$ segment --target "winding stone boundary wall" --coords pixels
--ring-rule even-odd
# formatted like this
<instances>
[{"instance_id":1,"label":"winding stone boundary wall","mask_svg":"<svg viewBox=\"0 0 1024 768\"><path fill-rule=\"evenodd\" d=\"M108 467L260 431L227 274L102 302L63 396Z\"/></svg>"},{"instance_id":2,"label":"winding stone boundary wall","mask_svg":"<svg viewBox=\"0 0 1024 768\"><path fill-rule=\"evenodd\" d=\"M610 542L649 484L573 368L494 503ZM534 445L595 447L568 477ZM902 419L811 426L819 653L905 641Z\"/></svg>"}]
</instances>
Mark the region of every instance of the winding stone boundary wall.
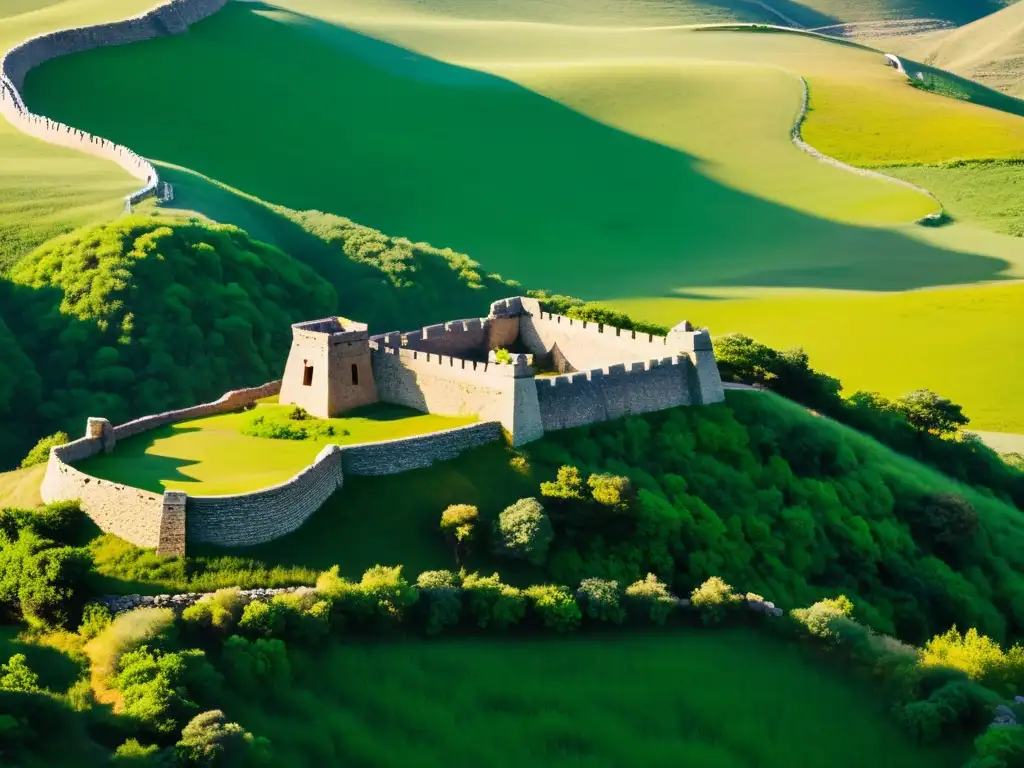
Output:
<instances>
[{"instance_id":1,"label":"winding stone boundary wall","mask_svg":"<svg viewBox=\"0 0 1024 768\"><path fill-rule=\"evenodd\" d=\"M55 58L100 47L126 44L186 32L189 26L221 9L228 0L171 0L143 14L120 21L46 33L30 39L7 51L0 61L0 113L13 125L24 133L50 143L75 149L113 161L145 184L142 188L126 197L127 208L160 192L166 200L171 194L168 184L162 187L155 167L147 160L126 147L28 111L20 92L27 72L38 65Z\"/></svg>"},{"instance_id":2,"label":"winding stone boundary wall","mask_svg":"<svg viewBox=\"0 0 1024 768\"><path fill-rule=\"evenodd\" d=\"M809 89L806 79L798 76L802 85L802 100L800 109L791 132L791 139L796 147L820 161L857 175L884 181L904 187L927 196L935 202L939 210L920 219L915 223L935 222L943 217L943 205L930 191L910 182L875 171L850 165L823 153L805 141L802 136L802 127L807 115L809 103ZM906 75L901 63L899 71Z\"/></svg>"}]
</instances>

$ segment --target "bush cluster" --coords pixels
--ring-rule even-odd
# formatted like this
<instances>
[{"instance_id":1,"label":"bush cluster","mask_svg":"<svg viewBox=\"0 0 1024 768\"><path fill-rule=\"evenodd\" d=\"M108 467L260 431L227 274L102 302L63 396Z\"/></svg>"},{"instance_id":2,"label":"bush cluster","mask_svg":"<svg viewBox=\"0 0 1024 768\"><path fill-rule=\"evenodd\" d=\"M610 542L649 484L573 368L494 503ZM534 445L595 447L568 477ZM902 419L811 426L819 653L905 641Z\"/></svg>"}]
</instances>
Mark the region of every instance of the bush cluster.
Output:
<instances>
[{"instance_id":1,"label":"bush cluster","mask_svg":"<svg viewBox=\"0 0 1024 768\"><path fill-rule=\"evenodd\" d=\"M676 409L553 433L523 450L536 477L555 477L540 484L538 499L553 533L542 567L545 580L572 585L591 577L630 585L652 573L677 593L717 575L783 605L809 604L843 590L855 602L858 620L913 643L921 643L952 625L971 626L999 641L1024 637L1024 604L1012 597L1024 589L1019 569L1022 541L1012 520L1018 513L1010 506L897 459L877 443L835 423L808 415L803 408L767 394L739 394L720 406Z\"/></svg>"},{"instance_id":2,"label":"bush cluster","mask_svg":"<svg viewBox=\"0 0 1024 768\"><path fill-rule=\"evenodd\" d=\"M778 351L745 336L736 334L718 338L715 342L716 356L723 379L764 386L782 395L869 434L895 450L932 465L958 480L989 489L1024 510L1024 471L1007 463L977 439L958 431L970 422L960 406L929 390L917 390L893 401L875 392L855 392L847 398L841 397L842 386L840 380L810 368L808 355L801 349Z\"/></svg>"},{"instance_id":3,"label":"bush cluster","mask_svg":"<svg viewBox=\"0 0 1024 768\"><path fill-rule=\"evenodd\" d=\"M15 620L22 620L38 628L66 627L77 622L83 604L88 595L84 585L92 564L87 550L70 545L76 539L82 517L75 504L57 503L36 511L12 509L0 510L0 612Z\"/></svg>"},{"instance_id":4,"label":"bush cluster","mask_svg":"<svg viewBox=\"0 0 1024 768\"><path fill-rule=\"evenodd\" d=\"M898 723L918 742L927 743L961 740L983 731L975 741L975 754L965 768L1012 768L1024 764L1024 726L999 727L990 725L997 707L1004 706L1002 696L987 684L993 682L1004 687L1004 696L1018 689L1005 685L1009 678L1019 683L1021 652L1019 645L1004 654L996 643L972 630L962 637L954 630L930 641L923 651L875 632L850 617L855 606L843 595L791 612L792 625L798 634L841 656L848 662L867 671L882 683L893 703L893 713Z\"/></svg>"},{"instance_id":5,"label":"bush cluster","mask_svg":"<svg viewBox=\"0 0 1024 768\"><path fill-rule=\"evenodd\" d=\"M241 430L244 435L272 439L295 440L314 440L348 434L347 430L339 429L328 421L314 418L303 410L304 417L290 414L284 417L269 415L261 413L251 416Z\"/></svg>"}]
</instances>

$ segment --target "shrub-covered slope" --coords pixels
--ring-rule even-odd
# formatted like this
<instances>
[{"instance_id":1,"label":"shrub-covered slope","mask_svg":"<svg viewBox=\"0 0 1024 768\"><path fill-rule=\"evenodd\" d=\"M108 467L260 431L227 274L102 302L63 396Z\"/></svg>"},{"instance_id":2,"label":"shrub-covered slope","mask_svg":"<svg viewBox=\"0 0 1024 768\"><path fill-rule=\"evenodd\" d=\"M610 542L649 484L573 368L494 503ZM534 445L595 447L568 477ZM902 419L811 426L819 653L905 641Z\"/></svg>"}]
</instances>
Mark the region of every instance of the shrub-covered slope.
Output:
<instances>
[{"instance_id":1,"label":"shrub-covered slope","mask_svg":"<svg viewBox=\"0 0 1024 768\"><path fill-rule=\"evenodd\" d=\"M0 368L6 369L0 379L0 447L7 447L4 464L13 463L14 449L57 427L79 435L85 415L102 415L114 421L211 399L229 388L258 384L278 376L290 343L290 322L331 313L337 304L333 289L313 272L275 248L259 243L235 227L133 216L99 227L81 230L47 244L17 263L0 287Z\"/></svg>"}]
</instances>

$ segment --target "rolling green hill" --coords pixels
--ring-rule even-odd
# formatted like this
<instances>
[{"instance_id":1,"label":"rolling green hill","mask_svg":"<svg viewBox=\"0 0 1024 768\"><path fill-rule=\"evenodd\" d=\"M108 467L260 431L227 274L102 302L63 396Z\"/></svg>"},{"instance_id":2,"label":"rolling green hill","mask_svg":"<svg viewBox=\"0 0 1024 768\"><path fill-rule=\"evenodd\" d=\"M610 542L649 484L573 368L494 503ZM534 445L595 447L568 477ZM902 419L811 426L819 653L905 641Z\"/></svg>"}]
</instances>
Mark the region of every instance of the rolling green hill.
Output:
<instances>
[{"instance_id":1,"label":"rolling green hill","mask_svg":"<svg viewBox=\"0 0 1024 768\"><path fill-rule=\"evenodd\" d=\"M1014 96L1024 98L1024 4L1019 3L954 30L929 34L908 44L899 51L934 66L953 72Z\"/></svg>"},{"instance_id":2,"label":"rolling green hill","mask_svg":"<svg viewBox=\"0 0 1024 768\"><path fill-rule=\"evenodd\" d=\"M911 87L873 51L806 36L649 27L651 3L615 6L641 28L593 27L578 3L549 6L565 16L537 21L538 4L488 5L487 19L467 3L328 3L315 0L285 0L277 7L234 3L184 36L53 61L30 75L26 93L32 107L133 146L145 155L179 166L180 206L249 228L306 261L281 218L309 208L345 216L386 232L467 252L487 270L522 283L628 306L635 316L694 320L784 343L803 343L819 363L843 377L898 396L908 384L933 387L964 403L980 429L1024 431L1024 409L998 384L1017 375L1016 363L1000 353L1007 309L1021 305L1017 280L1024 272L1024 240L986 230L992 220L961 207L952 225L928 229L910 223L935 210L935 201L919 192L821 163L798 151L788 139L807 80L811 106L802 134L814 147L859 166L887 166L1024 156L1024 118ZM948 324L972 316L978 367L952 375L939 356L923 355L920 367L880 371L860 328L883 326L887 337L920 348L943 348ZM818 323L814 313L842 291L843 323ZM942 300L915 299L907 290L942 287ZM146 89L175 96L133 103L132 95ZM268 48L283 52L272 62L261 54ZM186 97L194 106L186 115L177 105Z\"/></svg>"}]
</instances>

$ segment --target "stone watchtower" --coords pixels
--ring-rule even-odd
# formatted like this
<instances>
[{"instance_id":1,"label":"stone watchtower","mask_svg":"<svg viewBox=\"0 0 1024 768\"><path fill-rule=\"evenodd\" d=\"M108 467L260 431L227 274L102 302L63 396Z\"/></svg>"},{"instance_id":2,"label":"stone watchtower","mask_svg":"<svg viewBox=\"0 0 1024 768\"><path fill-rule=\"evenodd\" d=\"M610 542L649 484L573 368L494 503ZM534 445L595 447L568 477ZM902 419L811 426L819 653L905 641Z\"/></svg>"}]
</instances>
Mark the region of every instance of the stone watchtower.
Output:
<instances>
[{"instance_id":1,"label":"stone watchtower","mask_svg":"<svg viewBox=\"0 0 1024 768\"><path fill-rule=\"evenodd\" d=\"M357 407L377 402L379 398L373 375L370 354L367 325L338 317L292 324L293 340L282 381L279 403L301 406L314 416L328 418Z\"/></svg>"}]
</instances>

